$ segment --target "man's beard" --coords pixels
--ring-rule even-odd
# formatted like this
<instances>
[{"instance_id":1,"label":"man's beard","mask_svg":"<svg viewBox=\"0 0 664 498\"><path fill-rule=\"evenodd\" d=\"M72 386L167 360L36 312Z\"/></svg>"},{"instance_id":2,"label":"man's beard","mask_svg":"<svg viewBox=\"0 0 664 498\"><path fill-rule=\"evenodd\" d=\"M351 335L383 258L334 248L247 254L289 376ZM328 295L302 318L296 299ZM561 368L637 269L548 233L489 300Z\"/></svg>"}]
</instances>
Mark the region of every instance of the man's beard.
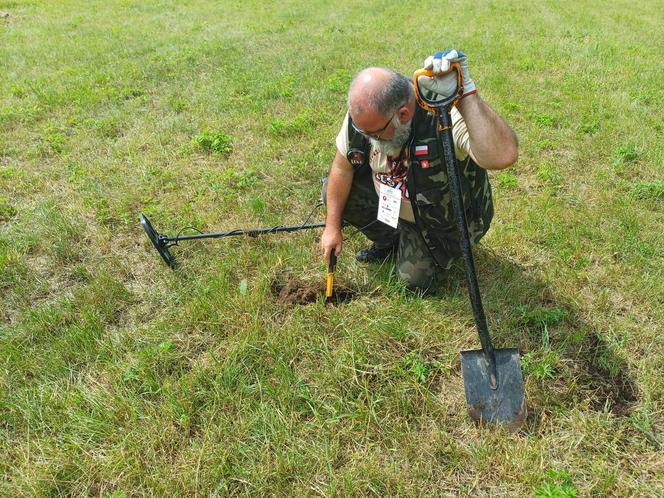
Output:
<instances>
[{"instance_id":1,"label":"man's beard","mask_svg":"<svg viewBox=\"0 0 664 498\"><path fill-rule=\"evenodd\" d=\"M404 124L400 123L397 116L395 116L392 122L394 126L394 131L392 139L388 141L370 138L370 142L375 149L390 156L395 157L399 155L403 146L407 141L410 135L412 120Z\"/></svg>"}]
</instances>

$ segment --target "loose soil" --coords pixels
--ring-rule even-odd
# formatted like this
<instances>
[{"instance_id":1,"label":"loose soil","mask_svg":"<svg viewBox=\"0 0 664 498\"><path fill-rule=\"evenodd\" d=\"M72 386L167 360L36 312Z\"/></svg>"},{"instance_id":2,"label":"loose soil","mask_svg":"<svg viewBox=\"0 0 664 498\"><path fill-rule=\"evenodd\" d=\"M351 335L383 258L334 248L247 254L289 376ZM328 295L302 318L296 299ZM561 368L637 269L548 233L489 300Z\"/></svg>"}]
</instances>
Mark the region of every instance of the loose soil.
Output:
<instances>
[{"instance_id":1,"label":"loose soil","mask_svg":"<svg viewBox=\"0 0 664 498\"><path fill-rule=\"evenodd\" d=\"M291 306L298 305L305 305L313 303L324 297L325 290L325 283L312 284L293 279L283 284L273 284L272 290L279 303ZM339 304L350 300L354 298L355 292L350 289L343 286L335 285L332 298L327 302L331 304Z\"/></svg>"}]
</instances>

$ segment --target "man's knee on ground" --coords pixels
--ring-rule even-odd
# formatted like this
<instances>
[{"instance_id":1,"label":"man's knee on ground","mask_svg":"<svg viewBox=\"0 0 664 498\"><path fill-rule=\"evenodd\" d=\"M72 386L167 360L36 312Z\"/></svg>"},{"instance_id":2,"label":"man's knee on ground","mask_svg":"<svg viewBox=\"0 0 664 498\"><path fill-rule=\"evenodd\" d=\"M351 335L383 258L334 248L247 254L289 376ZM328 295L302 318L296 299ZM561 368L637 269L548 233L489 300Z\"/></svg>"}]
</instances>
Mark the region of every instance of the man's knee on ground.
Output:
<instances>
[{"instance_id":1,"label":"man's knee on ground","mask_svg":"<svg viewBox=\"0 0 664 498\"><path fill-rule=\"evenodd\" d=\"M437 278L435 267L431 267L426 265L419 265L408 262L404 262L396 267L396 271L397 275L405 284L408 289L414 291L422 291L424 292L433 290L436 286Z\"/></svg>"}]
</instances>

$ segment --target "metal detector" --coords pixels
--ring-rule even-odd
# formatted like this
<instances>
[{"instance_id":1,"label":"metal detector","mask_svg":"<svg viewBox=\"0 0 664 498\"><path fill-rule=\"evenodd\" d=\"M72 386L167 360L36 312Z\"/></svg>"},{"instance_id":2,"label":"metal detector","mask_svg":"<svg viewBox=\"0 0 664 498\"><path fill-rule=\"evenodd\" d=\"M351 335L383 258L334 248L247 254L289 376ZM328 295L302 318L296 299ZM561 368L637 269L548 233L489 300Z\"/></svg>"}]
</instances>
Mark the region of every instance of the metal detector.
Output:
<instances>
[{"instance_id":1,"label":"metal detector","mask_svg":"<svg viewBox=\"0 0 664 498\"><path fill-rule=\"evenodd\" d=\"M157 232L146 216L139 212L139 218L143 228L153 245L166 264L173 270L178 266L175 257L170 253L170 248L178 245L180 241L214 238L220 238L243 235L256 236L266 234L285 232L291 232L324 227L325 223L308 224L304 224L292 226L284 226L280 225L267 228L243 229L238 229L224 232L212 233L201 233L186 235L179 234L174 237Z\"/></svg>"}]
</instances>

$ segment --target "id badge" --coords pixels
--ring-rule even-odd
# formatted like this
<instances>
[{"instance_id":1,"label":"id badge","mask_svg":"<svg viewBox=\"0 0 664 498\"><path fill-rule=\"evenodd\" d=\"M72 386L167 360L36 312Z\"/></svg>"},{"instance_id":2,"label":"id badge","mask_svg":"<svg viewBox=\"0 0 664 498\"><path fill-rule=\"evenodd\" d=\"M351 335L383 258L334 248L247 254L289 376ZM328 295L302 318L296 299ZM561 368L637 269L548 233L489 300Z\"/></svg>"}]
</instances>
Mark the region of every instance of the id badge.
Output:
<instances>
[{"instance_id":1,"label":"id badge","mask_svg":"<svg viewBox=\"0 0 664 498\"><path fill-rule=\"evenodd\" d=\"M393 188L383 184L380 184L379 189L379 202L377 219L382 222L396 229L398 224L401 200L401 193L400 189Z\"/></svg>"}]
</instances>

